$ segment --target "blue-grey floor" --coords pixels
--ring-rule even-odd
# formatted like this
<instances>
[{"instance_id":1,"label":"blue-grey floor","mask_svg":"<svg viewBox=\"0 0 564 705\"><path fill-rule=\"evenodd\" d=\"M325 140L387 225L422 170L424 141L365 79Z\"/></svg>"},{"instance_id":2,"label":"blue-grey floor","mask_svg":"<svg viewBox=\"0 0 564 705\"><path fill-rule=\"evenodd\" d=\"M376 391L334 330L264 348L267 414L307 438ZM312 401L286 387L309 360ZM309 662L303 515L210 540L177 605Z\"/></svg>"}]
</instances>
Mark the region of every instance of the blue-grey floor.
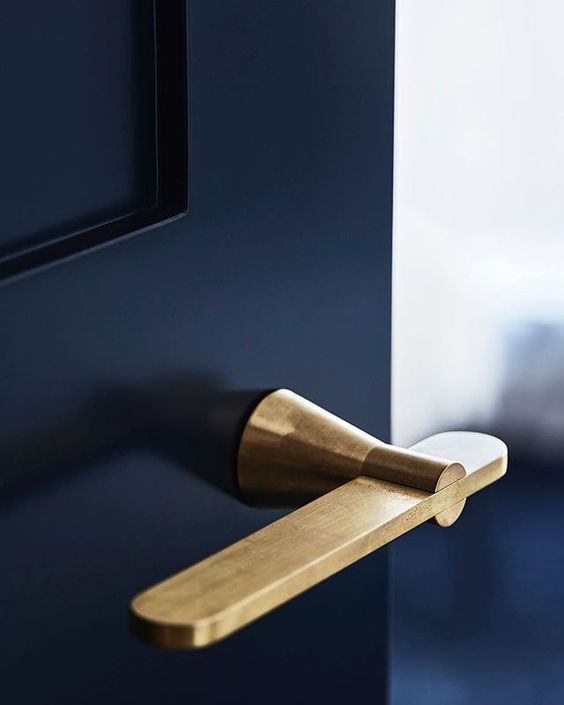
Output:
<instances>
[{"instance_id":1,"label":"blue-grey floor","mask_svg":"<svg viewBox=\"0 0 564 705\"><path fill-rule=\"evenodd\" d=\"M563 705L564 698L564 472L523 469L512 465L510 473L500 482L471 499L458 523L446 531L427 524L396 542L393 554L394 598L392 616L391 703L397 705Z\"/></svg>"}]
</instances>

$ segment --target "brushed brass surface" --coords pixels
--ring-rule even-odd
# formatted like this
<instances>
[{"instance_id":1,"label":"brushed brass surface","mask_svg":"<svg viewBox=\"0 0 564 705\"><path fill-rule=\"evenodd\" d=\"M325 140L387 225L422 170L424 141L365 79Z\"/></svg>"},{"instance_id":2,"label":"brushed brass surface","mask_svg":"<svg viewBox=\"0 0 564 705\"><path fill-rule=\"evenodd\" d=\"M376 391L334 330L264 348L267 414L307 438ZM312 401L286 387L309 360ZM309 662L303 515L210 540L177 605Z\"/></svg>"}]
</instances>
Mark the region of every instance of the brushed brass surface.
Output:
<instances>
[{"instance_id":1,"label":"brushed brass surface","mask_svg":"<svg viewBox=\"0 0 564 705\"><path fill-rule=\"evenodd\" d=\"M296 507L323 495L356 476L364 475L432 492L438 491L465 475L464 467L458 461L417 450L400 448L383 442L289 390L280 389L271 393L260 402L251 415L242 434L237 461L237 475L242 496L248 503L259 506ZM440 526L449 526L457 519L464 507L462 503L433 518Z\"/></svg>"},{"instance_id":2,"label":"brushed brass surface","mask_svg":"<svg viewBox=\"0 0 564 705\"><path fill-rule=\"evenodd\" d=\"M138 595L131 603L131 623L136 634L154 645L170 648L191 648L205 646L225 637L326 578L427 520L459 507L467 497L500 478L507 468L507 449L500 440L483 434L460 432L438 434L412 447L409 453L430 468L415 479L419 482L433 484L428 477L435 477L435 492L356 472L359 466L381 473L380 461L364 462L374 446L374 439L352 427L345 429L347 453L340 472L334 468L333 459L340 456L343 441L336 442L331 434L324 435L324 414L315 411L317 421L304 428L291 414L282 419L284 425L247 424L255 427L243 443L247 474L242 483L243 489L249 481L256 499L264 499L263 488L268 488L267 497L273 502L278 498L272 483L283 478L282 464L291 470L292 483L283 487L285 500L296 498L328 483L323 474L323 461L331 466L330 483L337 483L337 487L277 521ZM285 443L281 428L293 439L289 447L298 449L268 472L268 482L253 479L260 470L252 470L250 443L261 448ZM309 481L299 481L299 458L307 444L307 435L312 429L326 460L319 462L312 456L307 472ZM416 472L400 453L400 477ZM275 448L271 457L263 455L264 467L277 458ZM287 410L287 403L279 395L274 400ZM346 480L341 473L350 472L353 479ZM459 465L467 470L460 473Z\"/></svg>"}]
</instances>

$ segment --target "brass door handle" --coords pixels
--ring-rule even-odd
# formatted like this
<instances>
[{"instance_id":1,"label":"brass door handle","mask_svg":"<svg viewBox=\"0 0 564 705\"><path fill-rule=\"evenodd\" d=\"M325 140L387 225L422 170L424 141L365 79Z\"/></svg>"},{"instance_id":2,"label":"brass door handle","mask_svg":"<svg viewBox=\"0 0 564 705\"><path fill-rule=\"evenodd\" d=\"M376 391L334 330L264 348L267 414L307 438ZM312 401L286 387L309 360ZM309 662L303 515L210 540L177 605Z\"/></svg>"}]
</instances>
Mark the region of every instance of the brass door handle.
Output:
<instances>
[{"instance_id":1,"label":"brass door handle","mask_svg":"<svg viewBox=\"0 0 564 705\"><path fill-rule=\"evenodd\" d=\"M406 450L383 443L288 390L276 390L262 400L251 415L241 437L237 463L238 482L244 498L251 503L273 506L294 506L309 503L234 544L137 595L130 606L133 629L138 636L155 645L171 648L199 648L222 639L283 603L420 524L432 519L441 526L450 526L461 513L467 497L500 478L507 468L507 448L501 440L484 434L464 432L440 433Z\"/></svg>"}]
</instances>

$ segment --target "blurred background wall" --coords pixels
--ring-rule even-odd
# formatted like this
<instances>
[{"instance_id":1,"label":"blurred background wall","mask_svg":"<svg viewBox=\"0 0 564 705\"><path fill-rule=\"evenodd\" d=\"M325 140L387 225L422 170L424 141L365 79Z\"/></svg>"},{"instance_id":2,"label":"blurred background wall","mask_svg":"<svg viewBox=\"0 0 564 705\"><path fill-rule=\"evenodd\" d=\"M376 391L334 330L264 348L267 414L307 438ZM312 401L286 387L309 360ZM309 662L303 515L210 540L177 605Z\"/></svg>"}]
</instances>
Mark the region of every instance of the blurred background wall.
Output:
<instances>
[{"instance_id":1,"label":"blurred background wall","mask_svg":"<svg viewBox=\"0 0 564 705\"><path fill-rule=\"evenodd\" d=\"M555 0L397 0L394 277L393 431L395 442L407 445L435 431L470 428L500 435L510 446L509 476L470 502L460 521L446 532L427 526L401 540L394 551L395 595L391 689L393 703L479 703L547 704L564 702L564 510L564 313L564 3Z\"/></svg>"}]
</instances>

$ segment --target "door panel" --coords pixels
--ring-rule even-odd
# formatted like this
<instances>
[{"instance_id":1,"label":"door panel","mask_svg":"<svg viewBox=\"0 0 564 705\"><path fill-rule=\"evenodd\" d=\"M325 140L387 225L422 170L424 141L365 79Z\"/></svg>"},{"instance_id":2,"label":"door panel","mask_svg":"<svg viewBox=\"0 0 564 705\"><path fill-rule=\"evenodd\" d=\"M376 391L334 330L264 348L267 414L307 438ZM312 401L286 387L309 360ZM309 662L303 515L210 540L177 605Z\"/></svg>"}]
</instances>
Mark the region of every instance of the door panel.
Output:
<instances>
[{"instance_id":1,"label":"door panel","mask_svg":"<svg viewBox=\"0 0 564 705\"><path fill-rule=\"evenodd\" d=\"M0 176L3 209L0 214L0 278L14 276L127 234L179 216L187 208L186 53L186 8L184 0L117 0L110 2L59 0L29 0L25 3L6 3L0 10L3 111L3 167Z\"/></svg>"},{"instance_id":2,"label":"door panel","mask_svg":"<svg viewBox=\"0 0 564 705\"><path fill-rule=\"evenodd\" d=\"M3 493L0 527L4 627L0 639L1 687L10 703L180 702L282 702L311 697L330 704L367 696L382 703L385 691L387 564L382 550L222 643L200 652L162 652L134 641L127 628L128 599L144 587L267 523L277 513L245 507L233 494L233 450L243 417L263 389L290 387L380 437L388 437L389 395L392 137L393 109L393 3L196 1L190 2L190 212L181 220L3 285L0 291L2 390L0 404Z\"/></svg>"}]
</instances>

